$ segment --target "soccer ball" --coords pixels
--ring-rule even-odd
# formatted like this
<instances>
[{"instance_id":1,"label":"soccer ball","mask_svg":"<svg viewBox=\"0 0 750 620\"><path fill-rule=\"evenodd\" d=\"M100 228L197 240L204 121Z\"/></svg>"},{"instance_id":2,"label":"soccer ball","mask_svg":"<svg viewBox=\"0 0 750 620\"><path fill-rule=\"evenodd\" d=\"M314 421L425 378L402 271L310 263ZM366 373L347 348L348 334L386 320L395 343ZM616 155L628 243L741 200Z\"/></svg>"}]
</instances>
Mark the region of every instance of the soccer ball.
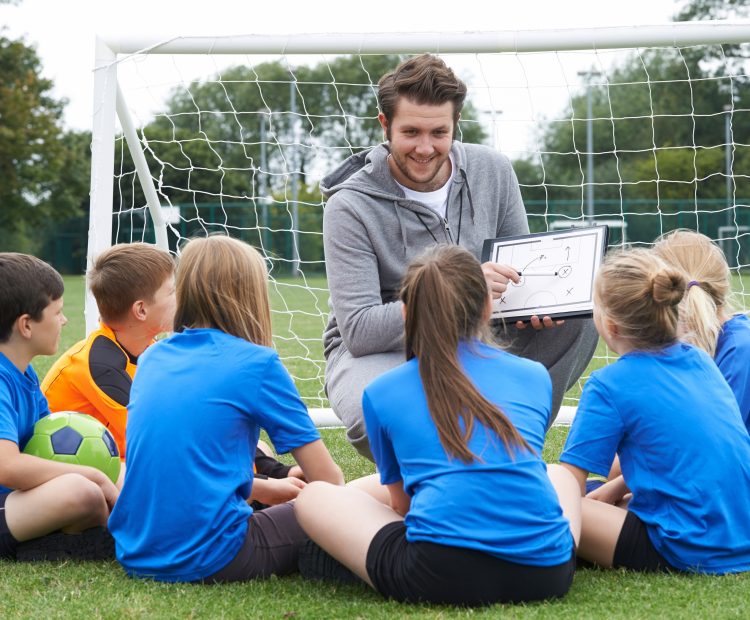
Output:
<instances>
[{"instance_id":1,"label":"soccer ball","mask_svg":"<svg viewBox=\"0 0 750 620\"><path fill-rule=\"evenodd\" d=\"M114 482L118 479L120 468L119 450L113 437L103 424L91 416L74 412L57 412L44 417L36 423L33 435L24 448L24 453L47 459L68 463L93 467L100 470Z\"/></svg>"}]
</instances>

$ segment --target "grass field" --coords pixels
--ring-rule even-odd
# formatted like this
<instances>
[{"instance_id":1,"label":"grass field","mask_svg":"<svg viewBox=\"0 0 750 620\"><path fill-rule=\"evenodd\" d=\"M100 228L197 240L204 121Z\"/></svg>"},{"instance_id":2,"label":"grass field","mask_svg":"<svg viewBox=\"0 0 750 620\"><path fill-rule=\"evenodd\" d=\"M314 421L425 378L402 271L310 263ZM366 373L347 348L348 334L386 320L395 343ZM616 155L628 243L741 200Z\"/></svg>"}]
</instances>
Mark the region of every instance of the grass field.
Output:
<instances>
[{"instance_id":1,"label":"grass field","mask_svg":"<svg viewBox=\"0 0 750 620\"><path fill-rule=\"evenodd\" d=\"M649 576L593 569L578 569L570 594L562 601L524 606L495 606L475 611L433 606L401 605L385 601L366 588L305 582L299 576L244 584L211 586L165 584L128 579L116 562L84 563L43 563L28 565L0 561L0 618L267 618L292 619L365 618L533 618L561 620L569 618L746 618L749 614L750 576ZM315 303L325 315L325 290L306 292L292 283L282 283L278 288L285 293L285 303L274 293L274 307L306 308L313 319L306 326L302 315L275 315L274 328L281 332L291 320L295 333L307 339L302 346L279 338L276 345L284 351L305 351L305 346L318 357L321 317L315 315ZM322 430L323 437L336 461L340 464L348 480L373 472L373 466L357 455L348 444L341 429ZM62 351L83 335L82 278L67 278L65 307L71 322L63 333ZM568 431L560 426L549 432L543 457L549 462L556 462ZM54 359L35 360L36 370L43 376ZM745 278L744 291L750 291L750 278ZM323 280L311 283L324 290Z\"/></svg>"}]
</instances>

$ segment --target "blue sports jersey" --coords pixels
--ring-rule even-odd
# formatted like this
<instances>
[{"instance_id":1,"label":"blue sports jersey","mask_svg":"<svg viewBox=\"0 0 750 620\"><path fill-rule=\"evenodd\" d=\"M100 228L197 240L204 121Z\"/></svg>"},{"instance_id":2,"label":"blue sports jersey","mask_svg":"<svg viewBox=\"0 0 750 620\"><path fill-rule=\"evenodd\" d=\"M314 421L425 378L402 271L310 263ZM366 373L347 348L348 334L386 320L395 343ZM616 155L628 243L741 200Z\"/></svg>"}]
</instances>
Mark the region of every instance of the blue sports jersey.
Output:
<instances>
[{"instance_id":1,"label":"blue sports jersey","mask_svg":"<svg viewBox=\"0 0 750 620\"><path fill-rule=\"evenodd\" d=\"M364 414L371 448L384 485L403 480L405 492L411 497L410 509L405 518L407 540L430 542L448 546L475 549L514 563L537 566L558 565L570 560L574 541L541 457L551 404L551 380L545 368L539 363L523 359L478 342L459 344L459 362L484 397L501 409L536 452L517 450L510 456L499 437L477 423L469 441L469 449L481 459L469 464L446 454L428 409L416 358L380 376L366 388L363 399Z\"/></svg>"},{"instance_id":2,"label":"blue sports jersey","mask_svg":"<svg viewBox=\"0 0 750 620\"><path fill-rule=\"evenodd\" d=\"M0 439L15 442L21 451L32 436L35 423L41 418L49 414L48 404L40 388L38 377L31 365L27 366L25 373L21 373L18 369L4 354L0 352ZM7 493L13 490L0 485L0 493Z\"/></svg>"},{"instance_id":3,"label":"blue sports jersey","mask_svg":"<svg viewBox=\"0 0 750 620\"><path fill-rule=\"evenodd\" d=\"M737 401L746 427L750 432L750 319L744 315L737 315L724 323L717 340L717 346L714 358L721 372L734 392Z\"/></svg>"},{"instance_id":4,"label":"blue sports jersey","mask_svg":"<svg viewBox=\"0 0 750 620\"><path fill-rule=\"evenodd\" d=\"M660 554L677 569L711 573L741 572L750 568L750 440L732 393L717 367L705 352L688 344L678 343L657 352L629 352L614 363L593 373L585 387L560 461L603 475L608 473L615 454L619 454L624 479L633 494L628 508L645 523L650 539Z\"/></svg>"},{"instance_id":5,"label":"blue sports jersey","mask_svg":"<svg viewBox=\"0 0 750 620\"><path fill-rule=\"evenodd\" d=\"M229 564L242 546L252 510L246 501L251 491L253 458L261 426L267 431L278 452L284 453L320 438L293 383L275 351L213 329L188 329L150 347L142 356L132 389L127 422L127 466L123 490L110 517L109 527L115 539L117 557L129 575L168 581L195 581L211 575Z\"/></svg>"}]
</instances>

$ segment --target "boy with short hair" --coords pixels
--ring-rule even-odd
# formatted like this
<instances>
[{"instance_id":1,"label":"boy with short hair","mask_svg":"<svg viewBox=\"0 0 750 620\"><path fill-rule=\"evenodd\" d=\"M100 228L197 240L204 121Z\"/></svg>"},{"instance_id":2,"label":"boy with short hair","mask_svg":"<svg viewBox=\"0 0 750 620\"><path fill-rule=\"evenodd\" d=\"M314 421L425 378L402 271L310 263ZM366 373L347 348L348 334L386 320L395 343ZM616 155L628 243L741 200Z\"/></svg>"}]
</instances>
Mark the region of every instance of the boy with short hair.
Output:
<instances>
[{"instance_id":1,"label":"boy with short hair","mask_svg":"<svg viewBox=\"0 0 750 620\"><path fill-rule=\"evenodd\" d=\"M175 261L168 252L146 243L117 244L99 254L87 276L90 288L96 300L100 315L100 326L85 339L75 344L58 359L45 376L41 387L48 400L51 411L74 411L91 415L103 423L111 432L117 443L121 457L125 459L127 410L131 387L139 357L159 333L172 331L175 311L174 281ZM283 465L272 457L268 446L260 441L255 458L256 475L265 481L254 486L256 507L293 499L301 486L292 479L283 484L274 479L302 478L300 467Z\"/></svg>"},{"instance_id":2,"label":"boy with short hair","mask_svg":"<svg viewBox=\"0 0 750 620\"><path fill-rule=\"evenodd\" d=\"M88 532L95 538L104 531L95 527L105 525L119 492L106 475L95 468L52 461L21 453L33 432L34 424L50 412L40 388L38 378L30 363L38 355L52 355L57 351L62 327L67 321L62 311L64 288L62 278L52 267L32 256L15 253L0 253L0 558L15 557L19 542L34 539L59 530L69 533ZM76 537L75 545L82 554L92 537Z\"/></svg>"},{"instance_id":3,"label":"boy with short hair","mask_svg":"<svg viewBox=\"0 0 750 620\"><path fill-rule=\"evenodd\" d=\"M75 411L93 416L108 428L117 442L121 457L125 456L125 433L130 390L139 357L159 333L172 330L175 307L174 290L175 261L168 252L146 243L117 244L99 254L87 276L90 288L96 300L100 315L99 328L66 351L49 370L41 385L51 411Z\"/></svg>"}]
</instances>

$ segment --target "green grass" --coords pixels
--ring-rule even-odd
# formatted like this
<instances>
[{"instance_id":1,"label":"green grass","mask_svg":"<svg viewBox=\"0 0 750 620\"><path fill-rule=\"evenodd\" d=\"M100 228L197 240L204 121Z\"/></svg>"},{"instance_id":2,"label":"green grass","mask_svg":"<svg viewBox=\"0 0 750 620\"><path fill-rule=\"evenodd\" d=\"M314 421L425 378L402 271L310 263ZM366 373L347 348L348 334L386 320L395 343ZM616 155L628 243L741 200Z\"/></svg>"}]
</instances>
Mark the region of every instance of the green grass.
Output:
<instances>
[{"instance_id":1,"label":"green grass","mask_svg":"<svg viewBox=\"0 0 750 620\"><path fill-rule=\"evenodd\" d=\"M561 620L569 618L743 618L748 616L747 593L750 589L750 576L649 576L593 569L578 569L571 592L561 601L517 607L497 606L473 611L433 606L401 605L385 601L366 588L305 582L298 576L251 583L216 586L165 584L129 579L116 562L17 564L0 560L0 613L3 618L268 618L291 619L366 618L534 618ZM274 328L281 335L290 323L294 332L305 339L303 346L278 337L276 343L283 355L302 357L306 346L315 357L321 358L319 339L327 308L325 291L307 291L285 281L272 294L275 309L306 309L310 316L281 314L274 315ZM322 430L324 441L349 480L374 472L372 464L359 457L347 442L341 429ZM83 336L82 278L66 278L65 308L71 323L64 329L60 352ZM543 456L549 463L558 460L568 429L558 427L549 432ZM40 358L33 363L42 376L54 358ZM304 364L297 360L287 364L297 372L304 372ZM744 291L750 291L750 277L745 276ZM324 289L323 279L312 281L312 285ZM501 498L497 501L524 501L516 498Z\"/></svg>"},{"instance_id":2,"label":"green grass","mask_svg":"<svg viewBox=\"0 0 750 620\"><path fill-rule=\"evenodd\" d=\"M750 576L709 577L703 576L649 576L593 569L578 569L570 593L561 601L523 606L495 606L474 611L434 606L402 605L385 601L364 587L344 586L307 582L296 576L249 583L215 586L164 584L127 578L116 562L18 564L0 560L0 610L3 618L260 618L297 619L360 618L519 618L556 620L587 618L742 618L748 616L747 593L750 588ZM323 437L332 454L350 479L373 472L373 466L355 454L340 430L323 430ZM567 432L565 428L554 428L549 434L544 458L553 462L559 454Z\"/></svg>"}]
</instances>

